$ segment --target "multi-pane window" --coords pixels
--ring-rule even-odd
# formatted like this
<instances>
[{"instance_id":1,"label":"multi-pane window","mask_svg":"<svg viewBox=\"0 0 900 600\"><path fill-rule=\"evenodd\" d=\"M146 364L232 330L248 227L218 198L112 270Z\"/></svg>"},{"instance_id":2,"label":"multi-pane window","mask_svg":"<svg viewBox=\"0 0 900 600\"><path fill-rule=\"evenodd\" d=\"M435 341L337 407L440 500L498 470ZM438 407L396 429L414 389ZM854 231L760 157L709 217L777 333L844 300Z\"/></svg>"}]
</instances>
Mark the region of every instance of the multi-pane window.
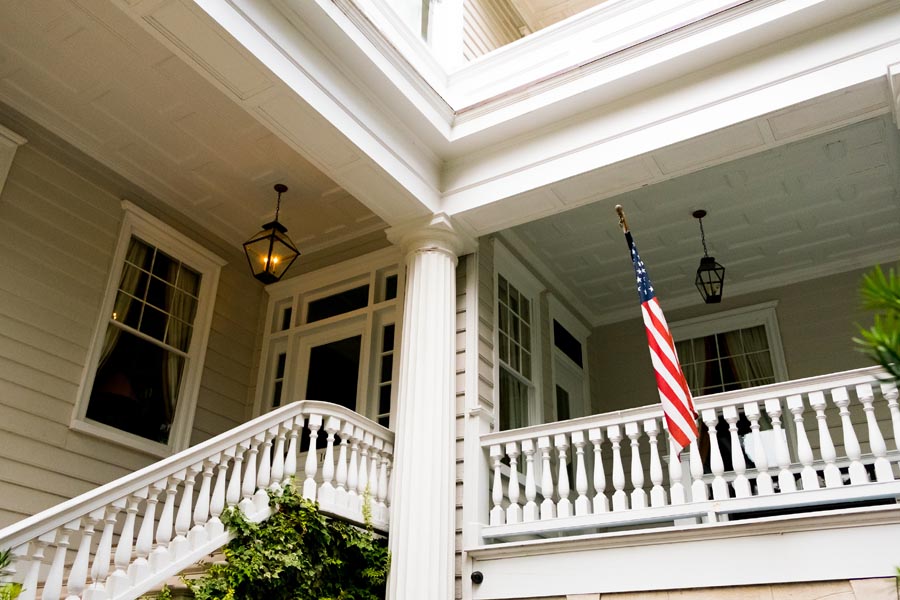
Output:
<instances>
[{"instance_id":1,"label":"multi-pane window","mask_svg":"<svg viewBox=\"0 0 900 600\"><path fill-rule=\"evenodd\" d=\"M769 342L764 325L754 326L680 341L676 343L676 350L693 395L698 396L774 383L776 379Z\"/></svg>"},{"instance_id":2,"label":"multi-pane window","mask_svg":"<svg viewBox=\"0 0 900 600\"><path fill-rule=\"evenodd\" d=\"M395 335L395 324L389 324L382 327L382 340L379 355L379 365L377 389L377 413L376 418L377 422L385 427L389 427L393 376L394 341Z\"/></svg>"},{"instance_id":3,"label":"multi-pane window","mask_svg":"<svg viewBox=\"0 0 900 600\"><path fill-rule=\"evenodd\" d=\"M113 306L111 311L85 416L89 419L162 444L168 444L195 326L202 275L179 260L133 235L129 242Z\"/></svg>"},{"instance_id":4,"label":"multi-pane window","mask_svg":"<svg viewBox=\"0 0 900 600\"><path fill-rule=\"evenodd\" d=\"M502 275L498 275L498 338L500 366L499 381L500 409L500 428L504 430L528 425L528 410L532 373L532 351L531 344L532 308L530 300L524 295Z\"/></svg>"}]
</instances>

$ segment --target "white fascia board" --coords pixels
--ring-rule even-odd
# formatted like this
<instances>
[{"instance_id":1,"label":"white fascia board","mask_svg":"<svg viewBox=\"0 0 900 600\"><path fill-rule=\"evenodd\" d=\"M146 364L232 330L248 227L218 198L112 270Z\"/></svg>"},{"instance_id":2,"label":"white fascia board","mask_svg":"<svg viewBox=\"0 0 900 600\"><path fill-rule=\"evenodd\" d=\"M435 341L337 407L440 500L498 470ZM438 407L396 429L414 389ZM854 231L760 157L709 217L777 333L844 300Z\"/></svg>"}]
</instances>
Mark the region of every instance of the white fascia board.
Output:
<instances>
[{"instance_id":1,"label":"white fascia board","mask_svg":"<svg viewBox=\"0 0 900 600\"><path fill-rule=\"evenodd\" d=\"M439 207L439 184L440 162L436 156L417 141L394 116L353 80L353 75L342 72L316 42L316 33L309 29L301 31L306 25L298 19L289 20L270 4L252 0L194 0L199 7L293 93L301 98L343 135L357 148L392 177L402 189L426 209L435 213ZM252 106L255 98L247 98L242 103ZM303 2L304 6L319 6L311 2ZM259 102L265 101L267 94L262 93Z\"/></svg>"},{"instance_id":2,"label":"white fascia board","mask_svg":"<svg viewBox=\"0 0 900 600\"><path fill-rule=\"evenodd\" d=\"M532 132L449 164L445 172L443 209L450 215L458 215L515 196L717 130L868 81L885 78L886 66L900 59L900 9L892 2L889 9L867 14L865 18L841 21L738 57L689 76L674 77L667 83L600 107L537 132ZM559 203L548 194L546 213L559 212ZM480 236L488 231L476 230Z\"/></svg>"}]
</instances>

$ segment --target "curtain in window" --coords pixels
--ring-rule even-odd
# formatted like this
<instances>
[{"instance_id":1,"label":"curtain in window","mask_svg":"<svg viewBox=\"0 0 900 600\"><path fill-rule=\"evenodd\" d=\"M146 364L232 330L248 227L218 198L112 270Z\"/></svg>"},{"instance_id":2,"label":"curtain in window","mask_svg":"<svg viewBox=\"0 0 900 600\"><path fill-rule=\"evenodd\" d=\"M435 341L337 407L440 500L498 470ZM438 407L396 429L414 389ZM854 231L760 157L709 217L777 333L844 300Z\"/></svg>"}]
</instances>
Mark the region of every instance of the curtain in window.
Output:
<instances>
[{"instance_id":1,"label":"curtain in window","mask_svg":"<svg viewBox=\"0 0 900 600\"><path fill-rule=\"evenodd\" d=\"M193 300L186 294L176 289L175 285L181 264L173 261L168 267L167 280L172 285L166 286L166 307L169 314L165 340L167 344L186 352L189 345L191 330L190 324L193 319ZM165 401L163 407L166 420L170 425L173 421L184 363L184 358L170 351L165 353L162 369L163 389Z\"/></svg>"},{"instance_id":2,"label":"curtain in window","mask_svg":"<svg viewBox=\"0 0 900 600\"><path fill-rule=\"evenodd\" d=\"M774 381L774 372L770 356L768 352L768 342L764 325L725 333L725 337L729 362L741 382L746 382L752 386L752 382L762 379Z\"/></svg>"},{"instance_id":3,"label":"curtain in window","mask_svg":"<svg viewBox=\"0 0 900 600\"><path fill-rule=\"evenodd\" d=\"M133 302L136 291L143 275L142 271L135 268L130 268L126 263L123 267L121 279L113 310L112 318L124 322ZM144 265L152 251L150 247L132 238L126 254L126 261L135 265ZM98 369L103 366L109 358L121 333L122 329L114 325L108 325Z\"/></svg>"},{"instance_id":4,"label":"curtain in window","mask_svg":"<svg viewBox=\"0 0 900 600\"><path fill-rule=\"evenodd\" d=\"M528 425L528 387L503 368L500 367L500 426L502 430L520 428Z\"/></svg>"}]
</instances>

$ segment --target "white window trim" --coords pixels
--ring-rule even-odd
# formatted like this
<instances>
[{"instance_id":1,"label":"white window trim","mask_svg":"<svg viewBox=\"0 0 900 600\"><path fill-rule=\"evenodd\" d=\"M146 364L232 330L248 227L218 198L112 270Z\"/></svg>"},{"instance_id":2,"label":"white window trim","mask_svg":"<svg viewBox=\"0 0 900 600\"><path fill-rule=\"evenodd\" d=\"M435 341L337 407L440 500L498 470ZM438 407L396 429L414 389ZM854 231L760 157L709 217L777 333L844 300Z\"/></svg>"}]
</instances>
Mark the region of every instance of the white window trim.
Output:
<instances>
[{"instance_id":1,"label":"white window trim","mask_svg":"<svg viewBox=\"0 0 900 600\"><path fill-rule=\"evenodd\" d=\"M500 239L495 237L493 241L493 356L494 360L493 377L495 384L493 388L494 418L495 427L499 427L500 419L500 368L499 347L498 274L502 276L522 293L526 294L530 299L532 308L531 337L532 371L531 385L529 391L529 421L533 424L543 423L543 402L538 402L542 389L543 350L540 341L540 335L542 322L540 309L541 295L546 289L536 276L521 263L503 243Z\"/></svg>"},{"instance_id":2,"label":"white window trim","mask_svg":"<svg viewBox=\"0 0 900 600\"><path fill-rule=\"evenodd\" d=\"M557 378L556 365L556 359L563 361L582 371L583 385L583 416L592 414L589 379L589 368L587 342L591 330L586 326L552 294L548 298L549 310L549 318L551 353L551 364L553 385L551 389L555 400L555 390ZM554 340L553 325L554 320L559 322L567 331L582 344L582 366L579 366L557 347Z\"/></svg>"},{"instance_id":3,"label":"white window trim","mask_svg":"<svg viewBox=\"0 0 900 600\"><path fill-rule=\"evenodd\" d=\"M676 342L734 330L763 325L766 330L776 383L789 380L776 312L777 301L767 302L680 321L670 324L670 331Z\"/></svg>"},{"instance_id":4,"label":"white window trim","mask_svg":"<svg viewBox=\"0 0 900 600\"><path fill-rule=\"evenodd\" d=\"M193 241L176 232L172 228L128 201L122 200L124 215L103 301L88 354L88 361L80 382L78 398L69 426L74 430L93 435L156 456L166 456L185 449L189 444L205 357L220 272L226 261ZM168 444L162 444L86 418L86 414L109 320L108 316L112 310L128 247L133 234L185 263L202 274L198 307L194 325L194 332L187 355L187 363L182 380L176 409Z\"/></svg>"},{"instance_id":5,"label":"white window trim","mask_svg":"<svg viewBox=\"0 0 900 600\"><path fill-rule=\"evenodd\" d=\"M3 189L17 149L28 141L25 138L6 128L0 125L0 195L2 195Z\"/></svg>"}]
</instances>

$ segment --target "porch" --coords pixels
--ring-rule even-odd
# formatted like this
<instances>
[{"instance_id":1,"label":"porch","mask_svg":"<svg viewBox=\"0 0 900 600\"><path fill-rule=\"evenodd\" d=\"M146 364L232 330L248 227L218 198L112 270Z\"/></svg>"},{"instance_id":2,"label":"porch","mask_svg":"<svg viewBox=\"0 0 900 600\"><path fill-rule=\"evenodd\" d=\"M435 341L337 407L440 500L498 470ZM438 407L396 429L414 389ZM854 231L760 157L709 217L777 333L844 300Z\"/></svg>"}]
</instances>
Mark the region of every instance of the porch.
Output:
<instances>
[{"instance_id":1,"label":"porch","mask_svg":"<svg viewBox=\"0 0 900 600\"><path fill-rule=\"evenodd\" d=\"M685 450L680 461L673 460L659 404L485 435L480 442L491 468L491 508L488 522L479 527L480 542L465 549L472 562L473 598L512 598L551 595L659 590L893 576L897 557L892 547L900 530L898 465L900 428L897 388L879 370L867 368L695 398L705 439Z\"/></svg>"}]
</instances>

